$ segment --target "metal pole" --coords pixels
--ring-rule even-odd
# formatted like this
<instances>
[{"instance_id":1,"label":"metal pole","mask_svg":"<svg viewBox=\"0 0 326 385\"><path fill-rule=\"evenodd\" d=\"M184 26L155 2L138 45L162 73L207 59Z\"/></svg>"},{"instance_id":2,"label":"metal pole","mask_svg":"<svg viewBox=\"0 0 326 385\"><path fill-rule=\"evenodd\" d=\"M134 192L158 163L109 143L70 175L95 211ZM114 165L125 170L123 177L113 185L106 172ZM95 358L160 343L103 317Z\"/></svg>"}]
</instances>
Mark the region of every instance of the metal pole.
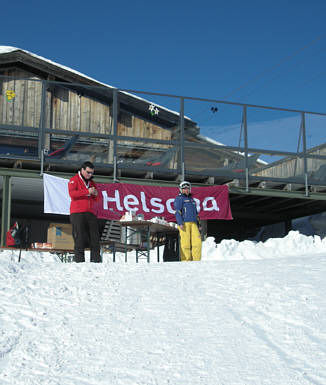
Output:
<instances>
[{"instance_id":1,"label":"metal pole","mask_svg":"<svg viewBox=\"0 0 326 385\"><path fill-rule=\"evenodd\" d=\"M44 150L45 142L45 137L46 115L46 97L47 81L43 80L42 83L41 105L40 120L39 140L38 143L38 155L41 162L40 167L41 165L40 176L44 175L43 174L44 170L44 154L45 148Z\"/></svg>"},{"instance_id":2,"label":"metal pole","mask_svg":"<svg viewBox=\"0 0 326 385\"><path fill-rule=\"evenodd\" d=\"M128 229L126 225L124 231L125 229L125 263L127 263L127 250L128 234ZM138 262L138 255L136 250L136 262Z\"/></svg>"},{"instance_id":3,"label":"metal pole","mask_svg":"<svg viewBox=\"0 0 326 385\"><path fill-rule=\"evenodd\" d=\"M249 192L249 176L248 157L248 140L247 121L247 107L245 104L243 107L243 122L244 138L244 142L245 162L245 166L246 186L246 192Z\"/></svg>"},{"instance_id":4,"label":"metal pole","mask_svg":"<svg viewBox=\"0 0 326 385\"><path fill-rule=\"evenodd\" d=\"M40 176L43 176L44 172L44 149L41 153L41 165Z\"/></svg>"},{"instance_id":5,"label":"metal pole","mask_svg":"<svg viewBox=\"0 0 326 385\"><path fill-rule=\"evenodd\" d=\"M118 108L118 90L114 88L113 93L113 133L114 137L113 150L113 167L114 165L113 181L116 182L117 180L117 128Z\"/></svg>"},{"instance_id":6,"label":"metal pole","mask_svg":"<svg viewBox=\"0 0 326 385\"><path fill-rule=\"evenodd\" d=\"M42 155L44 148L45 139L45 135L46 115L46 87L47 83L44 79L42 82L41 107L40 118L40 122L39 129L40 127L39 134L38 148L38 152L39 160L42 156Z\"/></svg>"},{"instance_id":7,"label":"metal pole","mask_svg":"<svg viewBox=\"0 0 326 385\"><path fill-rule=\"evenodd\" d=\"M185 178L185 171L184 152L184 99L182 96L180 99L180 162L182 182Z\"/></svg>"},{"instance_id":8,"label":"metal pole","mask_svg":"<svg viewBox=\"0 0 326 385\"><path fill-rule=\"evenodd\" d=\"M308 180L308 173L307 160L307 156L306 149L307 151L306 136L305 118L305 114L303 111L301 114L302 124L301 123L302 134L303 152L304 160L304 167L305 187L305 196L309 197Z\"/></svg>"},{"instance_id":9,"label":"metal pole","mask_svg":"<svg viewBox=\"0 0 326 385\"><path fill-rule=\"evenodd\" d=\"M11 177L7 175L3 176L3 181L2 202L2 206L1 227L1 246L5 246L6 244L6 234L10 227L11 211Z\"/></svg>"},{"instance_id":10,"label":"metal pole","mask_svg":"<svg viewBox=\"0 0 326 385\"><path fill-rule=\"evenodd\" d=\"M150 251L151 247L150 242L150 225L147 225L147 229L146 227L147 233L147 262L150 263Z\"/></svg>"}]
</instances>

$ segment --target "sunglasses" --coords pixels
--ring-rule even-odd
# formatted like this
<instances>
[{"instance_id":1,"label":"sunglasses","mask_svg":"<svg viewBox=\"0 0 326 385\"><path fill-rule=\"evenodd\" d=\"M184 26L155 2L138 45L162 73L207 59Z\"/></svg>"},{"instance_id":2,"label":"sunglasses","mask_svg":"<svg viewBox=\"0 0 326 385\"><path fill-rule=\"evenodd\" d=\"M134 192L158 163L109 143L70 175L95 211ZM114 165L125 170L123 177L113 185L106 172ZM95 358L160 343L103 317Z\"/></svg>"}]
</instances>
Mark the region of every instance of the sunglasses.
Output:
<instances>
[{"instance_id":1,"label":"sunglasses","mask_svg":"<svg viewBox=\"0 0 326 385\"><path fill-rule=\"evenodd\" d=\"M94 171L89 171L85 170L88 175L93 175L94 173Z\"/></svg>"}]
</instances>

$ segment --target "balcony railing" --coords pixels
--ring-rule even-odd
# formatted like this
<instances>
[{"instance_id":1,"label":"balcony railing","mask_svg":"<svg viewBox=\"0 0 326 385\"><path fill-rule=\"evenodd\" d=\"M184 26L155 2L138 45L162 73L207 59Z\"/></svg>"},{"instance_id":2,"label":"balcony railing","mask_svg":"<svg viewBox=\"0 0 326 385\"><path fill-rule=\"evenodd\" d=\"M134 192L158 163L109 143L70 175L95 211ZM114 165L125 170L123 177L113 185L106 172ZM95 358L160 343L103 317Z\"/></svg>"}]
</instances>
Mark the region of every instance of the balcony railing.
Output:
<instances>
[{"instance_id":1,"label":"balcony railing","mask_svg":"<svg viewBox=\"0 0 326 385\"><path fill-rule=\"evenodd\" d=\"M326 185L326 144L322 142L320 133L326 129L326 114L299 110L238 103L226 101L111 88L33 79L19 79L0 76L0 158L39 161L41 174L48 164L80 166L83 161L90 160L97 166L111 173L116 181L122 173L150 173L174 177L213 178L214 183L225 183L234 179L242 180L248 191L250 183L266 181L304 185L307 196L311 185Z\"/></svg>"}]
</instances>

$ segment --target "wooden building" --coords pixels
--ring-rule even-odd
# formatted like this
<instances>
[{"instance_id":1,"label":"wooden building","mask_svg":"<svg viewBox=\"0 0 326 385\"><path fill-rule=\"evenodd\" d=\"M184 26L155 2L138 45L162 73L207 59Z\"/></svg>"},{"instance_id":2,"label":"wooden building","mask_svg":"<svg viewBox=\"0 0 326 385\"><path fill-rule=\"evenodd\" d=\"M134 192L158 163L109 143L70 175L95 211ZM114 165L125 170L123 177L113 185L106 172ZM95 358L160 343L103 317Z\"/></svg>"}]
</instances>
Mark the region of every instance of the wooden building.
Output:
<instances>
[{"instance_id":1,"label":"wooden building","mask_svg":"<svg viewBox=\"0 0 326 385\"><path fill-rule=\"evenodd\" d=\"M46 143L49 151L53 151L62 144L54 140L65 136L60 136L60 131L72 131L79 134L79 147L87 143L87 137L83 136L86 132L92 144L96 148L94 161L101 162L112 162L112 142L98 135L113 135L112 105L113 101L113 87L105 85L76 72L25 51L17 49L0 54L0 111L1 139L2 145L11 146L25 144L25 153L31 152L37 148L34 138L38 136L38 130L42 124L48 129L57 130L55 134L47 136ZM127 93L119 92L119 107L118 114L117 135L121 136L153 139L167 141L171 141L175 136L179 122L179 114L160 107L159 116L151 114L150 107L152 103ZM129 149L125 154L126 158L140 157L143 143L138 141L139 152L130 149L135 147L132 141L122 140L118 143L122 149L129 144ZM196 124L189 119L185 119L185 131L197 132ZM168 148L167 144L161 144L151 143L151 148ZM45 95L44 115L42 117L42 95ZM17 129L20 127L24 128L24 133ZM41 81L47 79L47 84ZM27 145L31 147L30 151Z\"/></svg>"},{"instance_id":2,"label":"wooden building","mask_svg":"<svg viewBox=\"0 0 326 385\"><path fill-rule=\"evenodd\" d=\"M286 157L276 162L261 167L260 170L255 173L256 176L264 177L283 178L286 180L291 179L294 183L300 179L298 178L303 178L305 171L304 162L304 158L302 157ZM324 160L313 156L326 156L326 143L322 144L312 148L307 151L307 173L310 179L310 181L319 186L326 186L326 164Z\"/></svg>"},{"instance_id":3,"label":"wooden building","mask_svg":"<svg viewBox=\"0 0 326 385\"><path fill-rule=\"evenodd\" d=\"M45 166L42 170L60 173L66 177L74 173L83 161L91 160L95 163L97 178L103 182L113 180L115 165L118 179L136 183L177 185L181 178L180 143L184 143L183 154L186 179L199 185L229 183L231 206L234 220L230 222L209 223L207 233L220 240L229 236L238 239L245 239L247 232L264 224L288 221L292 218L325 211L326 200L322 194L306 196L301 182L299 191L295 193L277 187L271 191L259 187L265 178L281 175L286 185L288 175L284 170L295 167L293 158L272 167L266 166L258 160L258 154L252 156L245 165L243 153L201 136L197 123L189 117L180 118L179 111L165 107L164 98L158 103L153 102L150 95L118 90L71 69L24 50L12 47L0 47L0 190L12 177L13 187L12 212L15 218L23 217L35 220L48 220L43 211L42 181L39 174L40 167ZM249 166L252 175L256 178L249 187L245 188L245 166ZM297 172L302 172L302 165L296 161ZM28 176L35 178L35 183L28 183ZM314 149L325 155L325 149ZM319 167L315 158L315 165L310 168ZM276 205L282 200L281 209ZM114 97L117 93L117 105Z\"/></svg>"},{"instance_id":4,"label":"wooden building","mask_svg":"<svg viewBox=\"0 0 326 385\"><path fill-rule=\"evenodd\" d=\"M114 133L113 114L113 86L103 84L82 74L24 50L8 47L0 52L0 134L1 138L0 153L17 155L34 156L40 151L38 137L41 128L45 129L44 146L47 154L53 154L75 135L76 139L68 155L62 159L78 163L89 158L97 164L109 165L113 163L113 137ZM180 152L177 142L180 141L180 111L174 111L128 92L119 91L118 96L117 134L119 138L117 146L117 154L120 173L130 176L160 169L167 176L169 170L177 178ZM198 135L200 130L195 121L185 116L184 121L184 136L189 145L185 147L185 160L186 168L192 171L194 180L205 180L214 175L214 171L225 167L240 162L244 157L237 152L216 148ZM222 177L214 181L221 183L231 179ZM51 169L60 169L56 162L52 162ZM57 159L48 157L44 160L48 163ZM153 168L155 164L160 167Z\"/></svg>"}]
</instances>

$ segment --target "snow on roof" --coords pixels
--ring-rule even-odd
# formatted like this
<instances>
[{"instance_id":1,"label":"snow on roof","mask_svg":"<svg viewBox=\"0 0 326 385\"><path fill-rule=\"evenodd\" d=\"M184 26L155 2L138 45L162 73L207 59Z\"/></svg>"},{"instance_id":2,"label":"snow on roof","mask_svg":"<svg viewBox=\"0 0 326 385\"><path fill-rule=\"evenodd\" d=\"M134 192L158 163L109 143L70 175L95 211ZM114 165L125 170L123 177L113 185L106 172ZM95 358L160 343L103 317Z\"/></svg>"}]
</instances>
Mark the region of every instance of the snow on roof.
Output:
<instances>
[{"instance_id":1,"label":"snow on roof","mask_svg":"<svg viewBox=\"0 0 326 385\"><path fill-rule=\"evenodd\" d=\"M224 146L226 145L213 139L206 136L205 136L198 134L197 136L198 138L206 141L213 144L218 145Z\"/></svg>"},{"instance_id":2,"label":"snow on roof","mask_svg":"<svg viewBox=\"0 0 326 385\"><path fill-rule=\"evenodd\" d=\"M17 50L19 50L19 48L8 46L0 46L0 54L5 53L11 52Z\"/></svg>"},{"instance_id":3,"label":"snow on roof","mask_svg":"<svg viewBox=\"0 0 326 385\"><path fill-rule=\"evenodd\" d=\"M207 142L210 143L221 146L225 146L226 145L213 139L199 134L197 134L197 138L198 138ZM269 164L267 162L258 158L257 161L257 162L261 164L265 165ZM243 152L235 151L233 152L242 156L245 156L245 153Z\"/></svg>"}]
</instances>

